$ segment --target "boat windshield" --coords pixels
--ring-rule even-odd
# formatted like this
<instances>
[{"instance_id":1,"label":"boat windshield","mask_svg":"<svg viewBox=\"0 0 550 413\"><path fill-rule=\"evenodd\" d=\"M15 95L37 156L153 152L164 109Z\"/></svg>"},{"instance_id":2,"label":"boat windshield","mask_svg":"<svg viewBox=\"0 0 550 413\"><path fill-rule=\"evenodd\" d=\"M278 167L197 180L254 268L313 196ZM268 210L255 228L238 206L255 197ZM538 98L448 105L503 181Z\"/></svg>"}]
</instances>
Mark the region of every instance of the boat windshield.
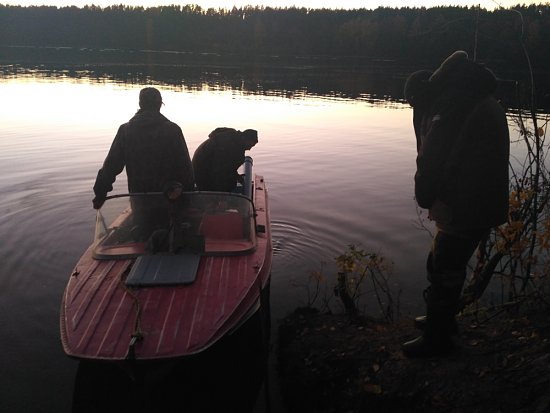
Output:
<instances>
[{"instance_id":1,"label":"boat windshield","mask_svg":"<svg viewBox=\"0 0 550 413\"><path fill-rule=\"evenodd\" d=\"M170 200L162 193L121 195L109 197L97 214L96 227L93 254L95 258L102 259L124 258L150 254L167 254L190 253L213 255L230 255L250 252L256 247L254 207L250 199L239 194L215 192L187 192L175 200Z\"/></svg>"}]
</instances>

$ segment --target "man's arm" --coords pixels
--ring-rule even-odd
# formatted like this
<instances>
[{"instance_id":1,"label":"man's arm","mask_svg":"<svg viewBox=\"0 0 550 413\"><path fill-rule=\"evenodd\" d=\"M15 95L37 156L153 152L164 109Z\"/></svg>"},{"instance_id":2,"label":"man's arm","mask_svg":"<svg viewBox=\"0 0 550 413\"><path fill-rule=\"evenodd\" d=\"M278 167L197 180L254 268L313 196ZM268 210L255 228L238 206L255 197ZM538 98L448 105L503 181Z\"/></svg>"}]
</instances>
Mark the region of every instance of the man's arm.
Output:
<instances>
[{"instance_id":1,"label":"man's arm","mask_svg":"<svg viewBox=\"0 0 550 413\"><path fill-rule=\"evenodd\" d=\"M95 196L93 202L93 206L96 210L100 208L105 200L107 193L113 189L112 185L115 181L118 174L121 173L124 168L125 164L123 146L123 142L125 134L125 129L123 124L119 129L115 137L108 154L104 162L102 167L98 172L95 183L93 188Z\"/></svg>"}]
</instances>

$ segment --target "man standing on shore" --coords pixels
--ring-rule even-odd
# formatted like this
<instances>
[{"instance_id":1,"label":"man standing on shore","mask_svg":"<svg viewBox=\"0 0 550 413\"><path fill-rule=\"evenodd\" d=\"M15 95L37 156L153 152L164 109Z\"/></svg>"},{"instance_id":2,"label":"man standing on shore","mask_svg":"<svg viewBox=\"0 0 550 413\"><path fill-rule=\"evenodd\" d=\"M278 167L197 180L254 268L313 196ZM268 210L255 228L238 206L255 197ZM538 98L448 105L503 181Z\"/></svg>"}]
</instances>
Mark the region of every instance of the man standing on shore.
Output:
<instances>
[{"instance_id":1,"label":"man standing on shore","mask_svg":"<svg viewBox=\"0 0 550 413\"><path fill-rule=\"evenodd\" d=\"M415 176L415 196L420 208L429 209L429 217L436 222L437 231L427 262L428 287L425 292L427 310L423 334L419 337L403 344L403 353L409 357L417 357L447 354L455 348L451 335L456 331L455 316L466 275L466 266L473 253L492 228L505 223L508 218L508 204L509 182L508 171L509 149L509 134L505 111L492 95L496 88L496 78L488 69L470 60L465 52L457 51L447 58L429 78L416 72L408 81L405 88L406 98L415 110L415 132L417 136L417 170Z\"/></svg>"}]
</instances>

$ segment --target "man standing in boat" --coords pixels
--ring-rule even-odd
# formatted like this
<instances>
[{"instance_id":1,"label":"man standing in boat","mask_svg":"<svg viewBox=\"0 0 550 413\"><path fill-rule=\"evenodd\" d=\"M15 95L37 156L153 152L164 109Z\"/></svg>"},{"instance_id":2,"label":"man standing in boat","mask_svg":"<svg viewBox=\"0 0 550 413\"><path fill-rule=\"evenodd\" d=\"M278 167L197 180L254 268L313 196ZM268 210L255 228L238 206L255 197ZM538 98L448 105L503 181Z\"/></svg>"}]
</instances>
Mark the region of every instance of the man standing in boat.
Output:
<instances>
[{"instance_id":1,"label":"man standing in boat","mask_svg":"<svg viewBox=\"0 0 550 413\"><path fill-rule=\"evenodd\" d=\"M488 69L470 60L465 52L457 51L447 58L429 78L427 72L417 72L408 79L405 88L406 98L414 109L414 121L418 152L415 179L415 196L420 208L429 209L429 217L436 222L437 232L427 262L427 271L429 286L425 291L427 310L426 317L417 318L424 331L420 337L403 344L404 354L409 357L440 355L454 351L452 336L457 330L455 316L466 275L467 263L483 239L489 235L490 229L506 222L508 218L509 177L508 172L509 150L509 134L505 111L492 95L496 88L496 78Z\"/></svg>"},{"instance_id":2,"label":"man standing in boat","mask_svg":"<svg viewBox=\"0 0 550 413\"><path fill-rule=\"evenodd\" d=\"M258 140L258 135L256 130L248 129L242 132L231 128L221 127L223 128L217 128L209 134L209 138L198 147L193 156L192 162L198 191L213 191L230 192L235 190L238 182L242 182L242 178L238 173L238 168L245 162L245 151L249 150L257 144Z\"/></svg>"},{"instance_id":3,"label":"man standing in boat","mask_svg":"<svg viewBox=\"0 0 550 413\"><path fill-rule=\"evenodd\" d=\"M181 182L184 191L192 191L194 187L194 178L191 160L181 128L160 113L160 109L163 103L161 95L158 89L151 87L146 87L139 92L139 110L129 121L120 126L102 167L99 171L93 188L95 195L93 202L93 207L98 210L104 203L107 193L113 189L112 185L119 174L126 168L128 183L128 189L130 193L154 192L161 192L169 182Z\"/></svg>"}]
</instances>

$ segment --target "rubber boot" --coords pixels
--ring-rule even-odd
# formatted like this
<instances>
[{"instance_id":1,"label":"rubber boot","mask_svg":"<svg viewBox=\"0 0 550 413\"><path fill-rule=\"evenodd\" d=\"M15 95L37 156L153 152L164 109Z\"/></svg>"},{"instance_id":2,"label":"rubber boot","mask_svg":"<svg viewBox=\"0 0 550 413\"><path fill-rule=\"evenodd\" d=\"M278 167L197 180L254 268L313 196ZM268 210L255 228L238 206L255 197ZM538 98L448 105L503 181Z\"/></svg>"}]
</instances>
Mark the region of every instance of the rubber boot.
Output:
<instances>
[{"instance_id":1,"label":"rubber boot","mask_svg":"<svg viewBox=\"0 0 550 413\"><path fill-rule=\"evenodd\" d=\"M456 348L456 347L449 331L445 329L437 329L433 327L430 327L430 322L428 321L425 329L422 335L412 340L403 343L402 348L403 352L407 357L412 358L426 357L447 355L453 352Z\"/></svg>"},{"instance_id":2,"label":"rubber boot","mask_svg":"<svg viewBox=\"0 0 550 413\"><path fill-rule=\"evenodd\" d=\"M428 316L425 315L421 316L417 316L414 320L414 324L415 328L421 330L425 330L427 322L427 317ZM449 326L450 332L452 335L456 335L459 333L458 328L458 323L457 323L455 318L453 318L450 325Z\"/></svg>"},{"instance_id":3,"label":"rubber boot","mask_svg":"<svg viewBox=\"0 0 550 413\"><path fill-rule=\"evenodd\" d=\"M415 317L414 322L414 328L421 330L425 330L427 321L427 316L425 315ZM458 325L454 316L452 320L452 325L450 326L450 330L452 334L458 334ZM425 302L427 303L428 297L431 288L429 285L423 292L423 297ZM431 266L429 264L427 269L431 270Z\"/></svg>"},{"instance_id":4,"label":"rubber boot","mask_svg":"<svg viewBox=\"0 0 550 413\"><path fill-rule=\"evenodd\" d=\"M402 349L406 357L426 357L443 355L447 355L455 350L455 346L452 337L453 328L456 328L455 314L456 304L460 291L455 288L444 288L432 285L426 294L427 312L425 327L422 335L410 341L406 342L402 345Z\"/></svg>"},{"instance_id":5,"label":"rubber boot","mask_svg":"<svg viewBox=\"0 0 550 413\"><path fill-rule=\"evenodd\" d=\"M418 358L440 356L444 356L452 353L455 351L456 347L450 336L431 336L425 334L405 343L402 346L402 350L406 357L413 358Z\"/></svg>"}]
</instances>

